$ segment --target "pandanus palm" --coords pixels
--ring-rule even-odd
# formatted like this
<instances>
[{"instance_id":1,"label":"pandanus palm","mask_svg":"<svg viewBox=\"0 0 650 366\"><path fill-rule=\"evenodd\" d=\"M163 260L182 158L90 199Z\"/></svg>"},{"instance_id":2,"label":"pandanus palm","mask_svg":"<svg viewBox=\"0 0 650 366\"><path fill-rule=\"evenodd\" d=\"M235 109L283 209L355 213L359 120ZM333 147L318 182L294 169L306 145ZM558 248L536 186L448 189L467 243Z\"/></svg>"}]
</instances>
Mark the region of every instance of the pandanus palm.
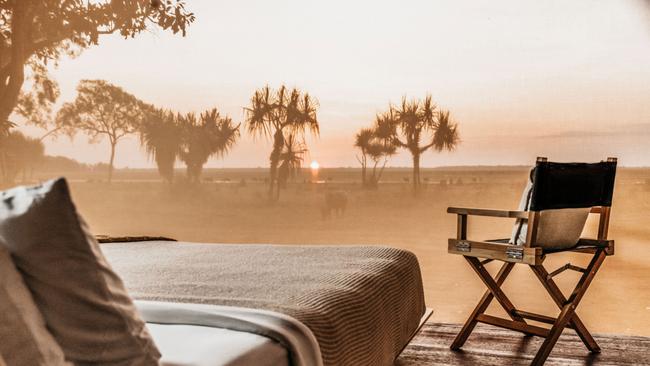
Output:
<instances>
[{"instance_id":1,"label":"pandanus palm","mask_svg":"<svg viewBox=\"0 0 650 366\"><path fill-rule=\"evenodd\" d=\"M373 128L364 128L359 131L355 137L355 147L359 148L361 155L358 159L362 166L362 186L366 188L376 188L385 167L390 157L396 153L397 147L395 140L395 134L396 128L392 111L377 116ZM368 177L367 170L370 159L373 163L372 170L372 175ZM377 168L381 162L381 166L378 172Z\"/></svg>"},{"instance_id":2,"label":"pandanus palm","mask_svg":"<svg viewBox=\"0 0 650 366\"><path fill-rule=\"evenodd\" d=\"M180 158L186 164L188 181L192 183L198 183L204 166L211 156L216 155L221 157L227 153L235 144L239 136L239 125L235 126L231 118L227 117L222 117L216 108L202 113L198 119L194 113L189 113L183 116L179 116L180 124L183 130L182 136L183 136L180 153Z\"/></svg>"},{"instance_id":3,"label":"pandanus palm","mask_svg":"<svg viewBox=\"0 0 650 366\"><path fill-rule=\"evenodd\" d=\"M355 136L355 141L354 146L360 150L360 156L357 156L357 159L361 165L362 185L365 188L367 184L367 167L368 153L370 148L371 142L374 137L374 132L372 128L362 128Z\"/></svg>"},{"instance_id":4,"label":"pandanus palm","mask_svg":"<svg viewBox=\"0 0 650 366\"><path fill-rule=\"evenodd\" d=\"M278 182L278 170L286 140L292 137L303 141L307 130L317 137L319 130L317 116L318 102L307 93L302 92L295 88L290 90L283 85L276 92L267 86L255 91L250 101L250 105L244 109L246 116L246 123L248 131L252 134L266 137L272 141L273 147L269 157L270 164L269 199L276 201L279 197L279 191L274 190Z\"/></svg>"},{"instance_id":5,"label":"pandanus palm","mask_svg":"<svg viewBox=\"0 0 650 366\"><path fill-rule=\"evenodd\" d=\"M140 140L150 158L155 160L159 173L165 181L172 183L174 176L174 167L177 157L180 152L182 139L181 138L182 128L178 122L176 117L172 112L159 109L152 109L147 113L142 125L140 133Z\"/></svg>"},{"instance_id":6,"label":"pandanus palm","mask_svg":"<svg viewBox=\"0 0 650 366\"><path fill-rule=\"evenodd\" d=\"M285 141L285 145L280 155L280 161L278 169L278 183L276 187L276 196L279 196L279 190L286 187L286 184L289 178L293 178L300 169L304 160L304 154L308 151L305 146L304 142L299 142L294 135L289 135Z\"/></svg>"},{"instance_id":7,"label":"pandanus palm","mask_svg":"<svg viewBox=\"0 0 650 366\"><path fill-rule=\"evenodd\" d=\"M407 149L411 153L413 162L413 184L414 192L418 192L420 185L420 159L422 154L433 147L438 152L445 150L454 150L460 141L456 124L452 122L448 111L439 111L437 107L432 101L431 96L427 96L423 101L415 99L409 101L404 97L400 106L390 108L395 117L396 134L394 140L396 144Z\"/></svg>"},{"instance_id":8,"label":"pandanus palm","mask_svg":"<svg viewBox=\"0 0 650 366\"><path fill-rule=\"evenodd\" d=\"M450 120L450 111L441 110L438 115L438 121L433 140L433 147L436 151L440 152L444 150L454 150L460 141L459 135L457 129L457 125Z\"/></svg>"}]
</instances>

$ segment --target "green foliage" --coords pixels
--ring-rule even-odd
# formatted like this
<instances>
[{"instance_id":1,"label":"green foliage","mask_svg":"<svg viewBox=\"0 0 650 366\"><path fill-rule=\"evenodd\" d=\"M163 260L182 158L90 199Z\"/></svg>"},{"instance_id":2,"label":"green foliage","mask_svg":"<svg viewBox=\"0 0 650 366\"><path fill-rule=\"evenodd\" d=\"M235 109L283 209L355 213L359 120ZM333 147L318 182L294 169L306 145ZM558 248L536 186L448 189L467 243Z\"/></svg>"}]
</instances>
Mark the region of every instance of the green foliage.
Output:
<instances>
[{"instance_id":1,"label":"green foliage","mask_svg":"<svg viewBox=\"0 0 650 366\"><path fill-rule=\"evenodd\" d=\"M438 115L438 120L437 127L434 134L433 141L433 147L436 151L440 152L444 150L453 151L460 142L460 138L457 129L457 125L452 122L450 118L450 111L441 110Z\"/></svg>"},{"instance_id":2,"label":"green foliage","mask_svg":"<svg viewBox=\"0 0 650 366\"><path fill-rule=\"evenodd\" d=\"M231 118L227 116L221 116L216 107L200 114L198 118L194 113L179 114L147 106L144 119L140 129L140 137L141 143L151 158L155 160L160 174L167 182L172 183L174 176L174 165L178 158L186 164L188 181L192 183L198 183L204 166L211 157L215 156L222 157L230 151L239 137L239 125L235 126Z\"/></svg>"},{"instance_id":3,"label":"green foliage","mask_svg":"<svg viewBox=\"0 0 650 366\"><path fill-rule=\"evenodd\" d=\"M289 178L295 178L301 167L304 160L304 154L308 151L304 142L299 142L294 135L291 135L286 138L284 146L280 155L280 161L278 175L278 182L277 189L285 188Z\"/></svg>"},{"instance_id":4,"label":"green foliage","mask_svg":"<svg viewBox=\"0 0 650 366\"><path fill-rule=\"evenodd\" d=\"M48 64L57 63L63 55L75 56L88 47L98 44L101 35L119 34L125 38L131 38L152 27L156 27L185 35L187 27L195 20L194 14L185 10L185 0L98 0L94 1L78 0L0 0L0 131L9 129L9 116L20 102L22 110L18 113L25 115L35 123L42 122L39 117L43 117L47 112L49 103L58 93L54 82L43 72ZM25 80L25 66L30 69L33 76L34 91L20 95ZM40 113L37 108L45 108Z\"/></svg>"},{"instance_id":5,"label":"green foliage","mask_svg":"<svg viewBox=\"0 0 650 366\"><path fill-rule=\"evenodd\" d=\"M215 107L200 114L198 119L194 113L177 116L178 124L182 130L179 157L186 164L188 180L192 183L198 183L204 166L212 155L223 156L232 149L239 137L239 125L235 126L231 118L227 116L222 117Z\"/></svg>"},{"instance_id":6,"label":"green foliage","mask_svg":"<svg viewBox=\"0 0 650 366\"><path fill-rule=\"evenodd\" d=\"M405 96L399 106L390 106L388 111L377 119L378 129L385 139L396 147L406 148L411 154L413 161L413 184L414 192L418 191L420 184L420 158L423 153L432 148L439 152L444 150L453 151L460 142L457 126L451 119L449 111L440 110L433 102L429 94L424 100L415 99L407 100Z\"/></svg>"},{"instance_id":7,"label":"green foliage","mask_svg":"<svg viewBox=\"0 0 650 366\"><path fill-rule=\"evenodd\" d=\"M33 60L27 62L31 69L31 75L26 79L31 85L29 92L21 91L15 111L19 115L25 118L28 124L35 125L39 127L46 128L52 123L52 107L60 95L58 83L49 76L46 66Z\"/></svg>"},{"instance_id":8,"label":"green foliage","mask_svg":"<svg viewBox=\"0 0 650 366\"><path fill-rule=\"evenodd\" d=\"M279 190L274 190L275 185L279 184L278 175L278 169L287 140L303 140L307 131L318 137L319 132L319 124L317 118L318 102L307 93L295 88L290 90L283 85L276 92L268 86L256 90L251 98L249 107L245 108L247 130L252 134L269 138L273 143L273 148L270 155L270 173L269 198L276 201L279 197Z\"/></svg>"},{"instance_id":9,"label":"green foliage","mask_svg":"<svg viewBox=\"0 0 650 366\"><path fill-rule=\"evenodd\" d=\"M159 173L165 181L172 183L174 176L174 167L177 157L180 153L181 149L182 135L183 130L177 121L176 117L173 112L152 108L146 112L145 117L140 130L140 140L150 158L154 159L157 165Z\"/></svg>"},{"instance_id":10,"label":"green foliage","mask_svg":"<svg viewBox=\"0 0 650 366\"><path fill-rule=\"evenodd\" d=\"M69 136L74 137L77 133L82 132L90 138L90 142L95 143L105 137L109 138L111 143L116 143L120 138L136 132L144 117L144 104L131 94L119 87L102 80L81 80L77 88L77 96L74 101L63 104L56 117L56 127Z\"/></svg>"},{"instance_id":11,"label":"green foliage","mask_svg":"<svg viewBox=\"0 0 650 366\"><path fill-rule=\"evenodd\" d=\"M145 113L148 107L134 96L128 93L121 88L102 80L82 80L77 87L77 98L72 102L65 103L57 113L55 124L57 130L72 137L81 132L86 135L91 143L96 143L105 138L109 141L111 148L109 163L108 182L112 179L116 144L124 137L138 131L145 117Z\"/></svg>"},{"instance_id":12,"label":"green foliage","mask_svg":"<svg viewBox=\"0 0 650 366\"><path fill-rule=\"evenodd\" d=\"M13 183L18 175L22 173L24 179L28 172L32 170L43 161L45 149L43 143L37 139L25 136L19 132L14 131L1 138L1 153L3 169L3 181L7 183Z\"/></svg>"},{"instance_id":13,"label":"green foliage","mask_svg":"<svg viewBox=\"0 0 650 366\"><path fill-rule=\"evenodd\" d=\"M388 122L387 115L377 115L373 128L362 128L355 136L355 142L354 146L360 150L360 155L358 159L362 166L362 186L365 188L371 188L376 189L381 178L383 171L391 156L397 152L397 145L394 138L395 125ZM367 176L367 172L371 159L372 165L371 176Z\"/></svg>"},{"instance_id":14,"label":"green foliage","mask_svg":"<svg viewBox=\"0 0 650 366\"><path fill-rule=\"evenodd\" d=\"M385 115L386 123L395 125L395 135L393 136L395 143L402 147L407 149L413 154L420 154L428 150L433 147L438 151L447 150L451 151L456 147L459 142L459 138L456 124L451 121L448 111L439 110L437 106L433 103L430 94L423 100L413 99L409 101L404 97L401 104L397 107L391 106L389 112Z\"/></svg>"}]
</instances>

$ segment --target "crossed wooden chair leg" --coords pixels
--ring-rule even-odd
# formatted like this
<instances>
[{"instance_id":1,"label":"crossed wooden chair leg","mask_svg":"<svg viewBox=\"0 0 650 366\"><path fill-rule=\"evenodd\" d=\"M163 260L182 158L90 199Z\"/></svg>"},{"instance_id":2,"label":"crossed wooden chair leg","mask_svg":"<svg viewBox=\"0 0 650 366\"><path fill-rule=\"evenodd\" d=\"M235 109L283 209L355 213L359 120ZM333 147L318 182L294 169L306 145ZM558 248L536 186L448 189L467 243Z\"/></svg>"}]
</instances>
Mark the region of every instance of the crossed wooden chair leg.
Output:
<instances>
[{"instance_id":1,"label":"crossed wooden chair leg","mask_svg":"<svg viewBox=\"0 0 650 366\"><path fill-rule=\"evenodd\" d=\"M559 316L555 318L516 309L512 303L500 288L516 263L505 262L494 279L484 267L484 262L474 257L465 256L466 260L488 288L450 347L454 350L459 350L464 344L478 322L518 331L528 336L532 335L545 338L544 342L534 358L531 364L536 366L543 365L564 329L571 328L576 332L589 351L596 353L600 352L600 348L576 313L576 309L607 255L603 249L598 249L586 269L573 267L583 273L570 296L566 298L545 268L541 265L530 265L531 269L547 291L560 310ZM493 299L497 300L511 319L501 318L484 314ZM525 319L553 325L550 329L533 325L527 323Z\"/></svg>"}]
</instances>

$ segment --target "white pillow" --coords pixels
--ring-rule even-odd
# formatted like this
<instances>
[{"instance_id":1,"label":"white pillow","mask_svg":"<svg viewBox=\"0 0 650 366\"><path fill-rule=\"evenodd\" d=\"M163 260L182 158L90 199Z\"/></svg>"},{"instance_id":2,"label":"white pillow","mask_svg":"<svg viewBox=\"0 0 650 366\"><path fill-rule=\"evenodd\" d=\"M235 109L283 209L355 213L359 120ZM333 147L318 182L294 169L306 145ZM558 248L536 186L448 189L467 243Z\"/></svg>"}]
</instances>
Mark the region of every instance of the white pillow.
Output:
<instances>
[{"instance_id":1,"label":"white pillow","mask_svg":"<svg viewBox=\"0 0 650 366\"><path fill-rule=\"evenodd\" d=\"M566 209L560 209L544 210L540 212L536 242L535 246L550 249L564 249L574 247L580 238L591 208L568 208ZM526 242L527 232L527 221L518 219L513 227L510 240L510 244L522 245ZM528 211L532 194L533 183L529 180L525 188L519 205L518 210L523 211Z\"/></svg>"},{"instance_id":2,"label":"white pillow","mask_svg":"<svg viewBox=\"0 0 650 366\"><path fill-rule=\"evenodd\" d=\"M70 365L65 361L63 352L47 329L42 315L34 303L31 293L27 289L21 276L15 267L10 254L4 247L0 244L0 365L15 366L29 365L40 366L47 366Z\"/></svg>"},{"instance_id":3,"label":"white pillow","mask_svg":"<svg viewBox=\"0 0 650 366\"><path fill-rule=\"evenodd\" d=\"M15 265L21 273L50 331L64 352L66 359L76 364L127 365L149 366L157 365L160 355L121 280L106 261L97 242L78 213L71 199L68 186L64 178L33 187L19 187L2 193L0 204L0 237L12 254Z\"/></svg>"}]
</instances>

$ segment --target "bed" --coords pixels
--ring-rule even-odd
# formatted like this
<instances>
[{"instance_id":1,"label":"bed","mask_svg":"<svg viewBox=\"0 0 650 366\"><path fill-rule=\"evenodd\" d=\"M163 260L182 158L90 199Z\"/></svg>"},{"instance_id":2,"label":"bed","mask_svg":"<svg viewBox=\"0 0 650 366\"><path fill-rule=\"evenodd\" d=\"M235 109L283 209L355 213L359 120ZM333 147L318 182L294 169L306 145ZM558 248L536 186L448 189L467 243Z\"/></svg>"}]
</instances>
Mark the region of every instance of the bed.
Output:
<instances>
[{"instance_id":1,"label":"bed","mask_svg":"<svg viewBox=\"0 0 650 366\"><path fill-rule=\"evenodd\" d=\"M208 244L162 241L102 243L102 249L114 269L121 277L138 306L163 354L163 363L170 365L256 364L265 365L310 365L316 362L326 365L390 365L409 342L429 314L425 307L421 275L417 258L410 252L393 248L370 246L307 246ZM203 357L201 362L181 358L201 352L190 348L199 346L203 342L206 346L229 350L228 360L209 360L216 355ZM220 337L234 345L229 346L217 341ZM249 361L261 356L260 361Z\"/></svg>"}]
</instances>

